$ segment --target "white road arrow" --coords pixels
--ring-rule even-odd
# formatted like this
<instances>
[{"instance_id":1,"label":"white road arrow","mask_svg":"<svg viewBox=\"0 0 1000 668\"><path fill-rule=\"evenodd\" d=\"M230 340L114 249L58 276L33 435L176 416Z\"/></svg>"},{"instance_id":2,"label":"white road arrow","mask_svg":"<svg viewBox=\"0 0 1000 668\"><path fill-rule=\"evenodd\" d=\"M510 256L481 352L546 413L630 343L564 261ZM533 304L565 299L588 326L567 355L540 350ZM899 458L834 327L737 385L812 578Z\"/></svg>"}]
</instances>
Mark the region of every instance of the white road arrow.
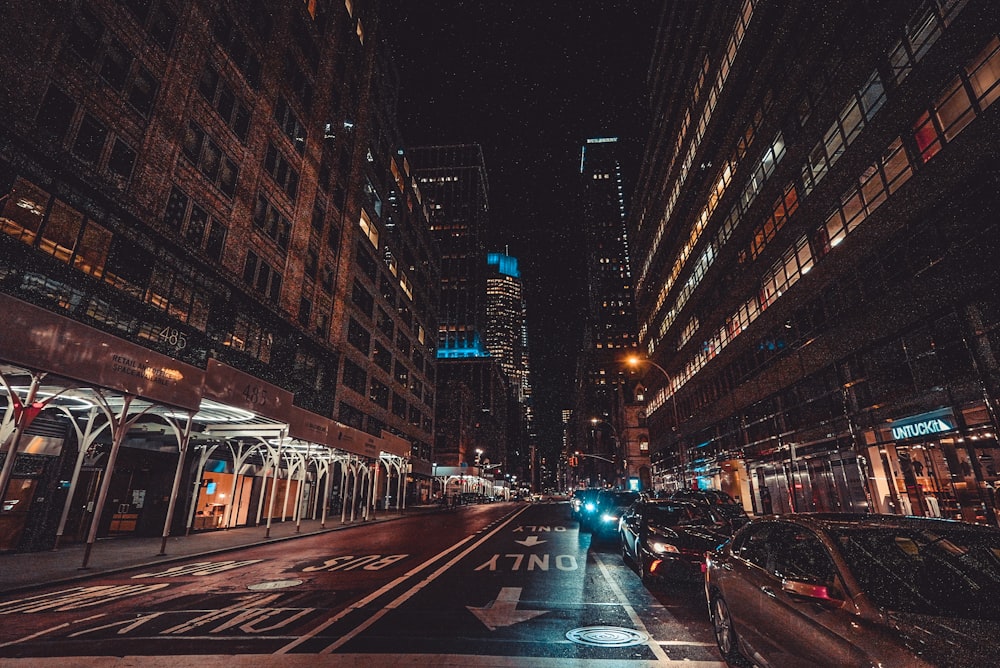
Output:
<instances>
[{"instance_id":1,"label":"white road arrow","mask_svg":"<svg viewBox=\"0 0 1000 668\"><path fill-rule=\"evenodd\" d=\"M541 540L536 536L530 536L523 540L514 541L528 547L537 545L546 542L545 540Z\"/></svg>"},{"instance_id":2,"label":"white road arrow","mask_svg":"<svg viewBox=\"0 0 1000 668\"><path fill-rule=\"evenodd\" d=\"M495 601L482 608L466 606L489 630L494 631L498 628L508 626L528 620L548 612L547 610L517 610L522 588L502 588Z\"/></svg>"}]
</instances>

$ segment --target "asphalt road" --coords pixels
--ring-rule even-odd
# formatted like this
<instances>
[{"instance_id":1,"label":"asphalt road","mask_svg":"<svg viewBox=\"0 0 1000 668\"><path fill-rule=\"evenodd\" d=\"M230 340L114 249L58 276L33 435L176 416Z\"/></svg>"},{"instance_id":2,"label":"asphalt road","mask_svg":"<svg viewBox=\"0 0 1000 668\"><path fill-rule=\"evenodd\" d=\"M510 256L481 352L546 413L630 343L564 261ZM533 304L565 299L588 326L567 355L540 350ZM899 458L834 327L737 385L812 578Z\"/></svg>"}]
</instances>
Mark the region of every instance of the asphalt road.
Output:
<instances>
[{"instance_id":1,"label":"asphalt road","mask_svg":"<svg viewBox=\"0 0 1000 668\"><path fill-rule=\"evenodd\" d=\"M597 544L570 519L567 504L497 504L465 507L454 512L408 517L399 520L118 574L0 599L0 666L206 666L211 662L229 666L642 666L649 665L722 666L714 644L701 589L688 583L650 592L620 558L616 544Z\"/></svg>"}]
</instances>

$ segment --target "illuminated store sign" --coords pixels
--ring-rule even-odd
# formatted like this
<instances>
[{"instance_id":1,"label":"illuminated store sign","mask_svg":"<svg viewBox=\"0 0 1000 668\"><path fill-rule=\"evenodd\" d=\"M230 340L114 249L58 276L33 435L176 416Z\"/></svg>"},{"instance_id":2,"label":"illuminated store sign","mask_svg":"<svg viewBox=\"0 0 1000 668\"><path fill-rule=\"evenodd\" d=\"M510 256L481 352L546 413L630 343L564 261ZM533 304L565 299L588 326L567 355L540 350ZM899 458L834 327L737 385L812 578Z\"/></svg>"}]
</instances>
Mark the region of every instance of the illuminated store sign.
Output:
<instances>
[{"instance_id":1,"label":"illuminated store sign","mask_svg":"<svg viewBox=\"0 0 1000 668\"><path fill-rule=\"evenodd\" d=\"M892 422L889 427L893 440L903 440L921 437L934 434L952 431L958 428L951 409L943 409Z\"/></svg>"}]
</instances>

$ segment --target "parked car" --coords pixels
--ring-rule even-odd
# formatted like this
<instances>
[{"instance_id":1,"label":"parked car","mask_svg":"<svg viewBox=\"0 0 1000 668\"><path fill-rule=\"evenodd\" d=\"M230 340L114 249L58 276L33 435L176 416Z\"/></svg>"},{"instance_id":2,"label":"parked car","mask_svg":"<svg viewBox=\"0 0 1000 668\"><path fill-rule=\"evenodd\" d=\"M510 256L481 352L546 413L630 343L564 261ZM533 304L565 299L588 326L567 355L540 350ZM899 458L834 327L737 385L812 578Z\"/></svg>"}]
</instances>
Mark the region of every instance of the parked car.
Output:
<instances>
[{"instance_id":1,"label":"parked car","mask_svg":"<svg viewBox=\"0 0 1000 668\"><path fill-rule=\"evenodd\" d=\"M596 498L600 490L596 488L576 489L570 498L570 517L583 525L587 520L590 514L596 510Z\"/></svg>"},{"instance_id":2,"label":"parked car","mask_svg":"<svg viewBox=\"0 0 1000 668\"><path fill-rule=\"evenodd\" d=\"M719 651L732 666L748 660L760 666L901 666L910 667L996 665L1000 618L1000 529L947 520L878 515L796 514L752 520L724 546L706 557L705 587L708 604Z\"/></svg>"},{"instance_id":3,"label":"parked car","mask_svg":"<svg viewBox=\"0 0 1000 668\"><path fill-rule=\"evenodd\" d=\"M706 551L716 549L730 537L732 530L730 521L704 504L660 499L637 500L626 511L620 520L619 535L623 561L636 567L645 584L660 583L667 579L700 581L702 577Z\"/></svg>"},{"instance_id":4,"label":"parked car","mask_svg":"<svg viewBox=\"0 0 1000 668\"><path fill-rule=\"evenodd\" d=\"M612 490L601 490L596 498L594 512L589 515L587 522L594 538L598 540L612 540L617 539L620 518L626 509L639 498L639 492Z\"/></svg>"},{"instance_id":5,"label":"parked car","mask_svg":"<svg viewBox=\"0 0 1000 668\"><path fill-rule=\"evenodd\" d=\"M712 489L683 489L672 492L668 498L687 501L707 503L713 505L738 505L734 499L724 491Z\"/></svg>"},{"instance_id":6,"label":"parked car","mask_svg":"<svg viewBox=\"0 0 1000 668\"><path fill-rule=\"evenodd\" d=\"M743 507L730 496L721 490L708 489L706 490L682 490L676 491L669 495L669 499L686 501L703 504L710 506L714 514L723 516L730 522L732 532L749 522L749 517Z\"/></svg>"}]
</instances>

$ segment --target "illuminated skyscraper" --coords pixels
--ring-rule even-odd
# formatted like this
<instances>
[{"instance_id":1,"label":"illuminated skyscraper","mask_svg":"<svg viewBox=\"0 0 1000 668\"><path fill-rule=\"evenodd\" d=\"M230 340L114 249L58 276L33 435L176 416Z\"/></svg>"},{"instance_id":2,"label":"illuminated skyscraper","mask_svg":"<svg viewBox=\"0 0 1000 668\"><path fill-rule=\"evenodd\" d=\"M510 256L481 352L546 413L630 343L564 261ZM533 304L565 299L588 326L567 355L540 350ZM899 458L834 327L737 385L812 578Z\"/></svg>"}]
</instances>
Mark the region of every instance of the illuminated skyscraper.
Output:
<instances>
[{"instance_id":1,"label":"illuminated skyscraper","mask_svg":"<svg viewBox=\"0 0 1000 668\"><path fill-rule=\"evenodd\" d=\"M518 403L523 403L530 395L527 340L526 309L523 294L523 288L517 258L501 253L491 253L487 256L486 299L486 322L485 339L488 352L498 359L502 368L510 380Z\"/></svg>"}]
</instances>

